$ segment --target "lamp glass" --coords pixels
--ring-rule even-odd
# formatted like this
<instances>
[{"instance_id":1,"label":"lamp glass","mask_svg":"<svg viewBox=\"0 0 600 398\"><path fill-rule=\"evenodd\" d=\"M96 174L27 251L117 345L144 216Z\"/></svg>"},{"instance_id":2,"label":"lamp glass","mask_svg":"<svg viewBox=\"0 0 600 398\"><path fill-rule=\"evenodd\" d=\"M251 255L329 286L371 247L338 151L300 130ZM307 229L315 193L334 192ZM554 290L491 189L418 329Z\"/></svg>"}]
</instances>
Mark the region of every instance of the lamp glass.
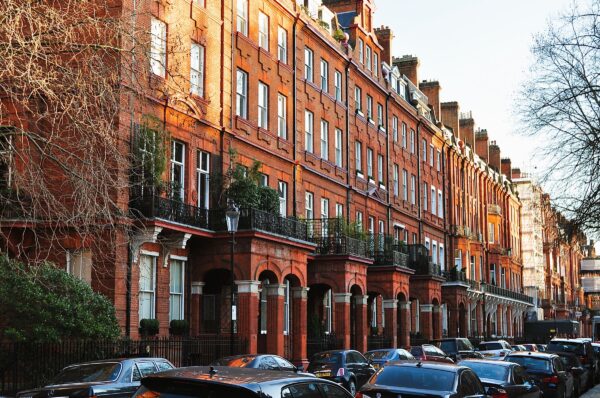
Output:
<instances>
[{"instance_id":1,"label":"lamp glass","mask_svg":"<svg viewBox=\"0 0 600 398\"><path fill-rule=\"evenodd\" d=\"M238 209L235 205L231 204L230 205L226 212L226 218L227 228L228 232L233 233L237 231L240 214Z\"/></svg>"}]
</instances>

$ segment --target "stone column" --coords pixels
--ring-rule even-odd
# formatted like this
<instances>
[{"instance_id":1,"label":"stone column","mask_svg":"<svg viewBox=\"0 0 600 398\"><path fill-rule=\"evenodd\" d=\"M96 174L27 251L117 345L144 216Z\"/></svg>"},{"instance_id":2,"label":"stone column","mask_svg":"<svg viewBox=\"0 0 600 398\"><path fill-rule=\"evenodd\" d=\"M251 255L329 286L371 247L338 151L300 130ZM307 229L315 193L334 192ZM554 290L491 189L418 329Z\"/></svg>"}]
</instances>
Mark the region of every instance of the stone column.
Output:
<instances>
[{"instance_id":1,"label":"stone column","mask_svg":"<svg viewBox=\"0 0 600 398\"><path fill-rule=\"evenodd\" d=\"M433 304L421 304L420 309L421 333L424 339L429 340L433 340L432 320L432 316Z\"/></svg>"},{"instance_id":2,"label":"stone column","mask_svg":"<svg viewBox=\"0 0 600 398\"><path fill-rule=\"evenodd\" d=\"M391 347L395 349L398 345L397 339L398 331L398 299L383 299L383 305L385 316L385 321L384 334L386 337L391 339Z\"/></svg>"},{"instance_id":3,"label":"stone column","mask_svg":"<svg viewBox=\"0 0 600 398\"><path fill-rule=\"evenodd\" d=\"M369 331L367 319L367 308L368 296L366 295L362 296L358 295L353 297L355 301L356 311L355 317L356 321L355 338L356 343L356 347L350 347L362 353L367 351L367 336L369 335Z\"/></svg>"},{"instance_id":4,"label":"stone column","mask_svg":"<svg viewBox=\"0 0 600 398\"><path fill-rule=\"evenodd\" d=\"M284 356L284 344L283 325L284 307L285 285L281 284L268 284L263 287L267 289L267 336L266 347L267 353Z\"/></svg>"},{"instance_id":5,"label":"stone column","mask_svg":"<svg viewBox=\"0 0 600 398\"><path fill-rule=\"evenodd\" d=\"M335 307L335 335L342 340L343 348L348 349L350 348L350 305L351 293L333 293L333 299Z\"/></svg>"},{"instance_id":6,"label":"stone column","mask_svg":"<svg viewBox=\"0 0 600 398\"><path fill-rule=\"evenodd\" d=\"M436 326L433 329L433 338L436 339L441 339L442 335L442 315L441 308L438 304L437 306L433 306L433 310L432 317L436 321L431 324Z\"/></svg>"},{"instance_id":7,"label":"stone column","mask_svg":"<svg viewBox=\"0 0 600 398\"><path fill-rule=\"evenodd\" d=\"M190 325L190 332L192 336L196 336L200 334L201 330L202 316L202 297L204 282L192 282L191 287L191 302Z\"/></svg>"},{"instance_id":8,"label":"stone column","mask_svg":"<svg viewBox=\"0 0 600 398\"><path fill-rule=\"evenodd\" d=\"M405 348L410 348L410 331L411 309L411 301L405 302L400 302L400 313L399 338L399 346Z\"/></svg>"},{"instance_id":9,"label":"stone column","mask_svg":"<svg viewBox=\"0 0 600 398\"><path fill-rule=\"evenodd\" d=\"M307 352L307 307L308 287L291 287L292 297L291 319L292 345L292 362L296 365L302 365L304 369L308 365Z\"/></svg>"},{"instance_id":10,"label":"stone column","mask_svg":"<svg viewBox=\"0 0 600 398\"><path fill-rule=\"evenodd\" d=\"M478 336L484 336L484 332L485 328L484 329L485 321L485 314L483 306L483 304L478 302L476 306L476 312L478 320L477 319L478 325Z\"/></svg>"},{"instance_id":11,"label":"stone column","mask_svg":"<svg viewBox=\"0 0 600 398\"><path fill-rule=\"evenodd\" d=\"M259 300L258 289L261 282L251 280L245 281L235 281L237 288L237 307L236 311L237 333L239 337L247 341L248 353L253 354L257 353L257 344L258 322L257 316L259 307Z\"/></svg>"}]
</instances>

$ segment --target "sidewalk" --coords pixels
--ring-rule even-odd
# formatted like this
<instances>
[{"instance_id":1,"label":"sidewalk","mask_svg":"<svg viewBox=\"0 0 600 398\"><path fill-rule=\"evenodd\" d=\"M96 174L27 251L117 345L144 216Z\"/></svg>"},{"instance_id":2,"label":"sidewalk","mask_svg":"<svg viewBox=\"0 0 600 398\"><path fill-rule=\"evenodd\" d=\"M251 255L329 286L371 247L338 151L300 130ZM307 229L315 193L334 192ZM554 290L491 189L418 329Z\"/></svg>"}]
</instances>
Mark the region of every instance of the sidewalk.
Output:
<instances>
[{"instance_id":1,"label":"sidewalk","mask_svg":"<svg viewBox=\"0 0 600 398\"><path fill-rule=\"evenodd\" d=\"M580 398L600 398L600 384L597 385L580 396Z\"/></svg>"}]
</instances>

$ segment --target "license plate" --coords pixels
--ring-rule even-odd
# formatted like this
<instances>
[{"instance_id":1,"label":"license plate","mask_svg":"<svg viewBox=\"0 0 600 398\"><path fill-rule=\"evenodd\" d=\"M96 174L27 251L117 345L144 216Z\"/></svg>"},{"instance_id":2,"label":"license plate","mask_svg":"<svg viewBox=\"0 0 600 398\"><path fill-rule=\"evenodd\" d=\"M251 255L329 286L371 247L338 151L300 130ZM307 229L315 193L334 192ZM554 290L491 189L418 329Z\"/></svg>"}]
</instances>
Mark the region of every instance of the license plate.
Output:
<instances>
[{"instance_id":1,"label":"license plate","mask_svg":"<svg viewBox=\"0 0 600 398\"><path fill-rule=\"evenodd\" d=\"M331 375L331 371L317 371L316 373L315 371L315 376L320 377L330 377Z\"/></svg>"},{"instance_id":2,"label":"license plate","mask_svg":"<svg viewBox=\"0 0 600 398\"><path fill-rule=\"evenodd\" d=\"M381 365L376 363L372 365L374 368L375 369L380 369Z\"/></svg>"}]
</instances>

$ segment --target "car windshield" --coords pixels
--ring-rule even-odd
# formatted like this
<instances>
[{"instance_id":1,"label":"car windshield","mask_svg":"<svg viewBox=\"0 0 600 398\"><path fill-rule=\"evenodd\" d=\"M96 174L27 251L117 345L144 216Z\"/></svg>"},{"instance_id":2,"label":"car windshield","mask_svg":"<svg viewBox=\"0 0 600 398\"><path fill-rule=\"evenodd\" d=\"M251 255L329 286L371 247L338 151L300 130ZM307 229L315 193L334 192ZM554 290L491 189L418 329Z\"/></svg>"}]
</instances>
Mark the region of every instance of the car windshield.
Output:
<instances>
[{"instance_id":1,"label":"car windshield","mask_svg":"<svg viewBox=\"0 0 600 398\"><path fill-rule=\"evenodd\" d=\"M376 351L372 351L365 353L365 357L369 360L381 360L390 359L393 355L393 351L383 350L380 350Z\"/></svg>"},{"instance_id":2,"label":"car windshield","mask_svg":"<svg viewBox=\"0 0 600 398\"><path fill-rule=\"evenodd\" d=\"M68 367L64 369L52 380L51 384L58 384L79 383L92 382L115 381L120 373L121 367L121 363L111 362L101 363L77 365Z\"/></svg>"},{"instance_id":3,"label":"car windshield","mask_svg":"<svg viewBox=\"0 0 600 398\"><path fill-rule=\"evenodd\" d=\"M439 348L446 353L455 353L457 352L456 345L454 341L443 341L439 343ZM415 355L414 352L413 355Z\"/></svg>"},{"instance_id":4,"label":"car windshield","mask_svg":"<svg viewBox=\"0 0 600 398\"><path fill-rule=\"evenodd\" d=\"M481 362L470 361L461 362L461 365L464 365L472 369L477 375L481 379L489 379L501 381L506 381L508 377L508 367L506 366L485 363Z\"/></svg>"},{"instance_id":5,"label":"car windshield","mask_svg":"<svg viewBox=\"0 0 600 398\"><path fill-rule=\"evenodd\" d=\"M454 381L456 374L453 372L443 370L417 367L393 366L386 367L369 382L378 385L418 389L423 390L423 389L439 391L453 391Z\"/></svg>"},{"instance_id":6,"label":"car windshield","mask_svg":"<svg viewBox=\"0 0 600 398\"><path fill-rule=\"evenodd\" d=\"M549 372L551 371L550 362L549 360L543 358L539 358L528 356L510 356L505 360L515 363L519 364L524 367L528 371L536 371Z\"/></svg>"},{"instance_id":7,"label":"car windshield","mask_svg":"<svg viewBox=\"0 0 600 398\"><path fill-rule=\"evenodd\" d=\"M578 367L579 365L579 361L576 356L564 355L560 355L561 362L562 362L564 366L568 369L572 367Z\"/></svg>"},{"instance_id":8,"label":"car windshield","mask_svg":"<svg viewBox=\"0 0 600 398\"><path fill-rule=\"evenodd\" d=\"M584 355L584 344L579 342L552 341L547 345L547 351L551 351L568 352L573 353L577 355Z\"/></svg>"},{"instance_id":9,"label":"car windshield","mask_svg":"<svg viewBox=\"0 0 600 398\"><path fill-rule=\"evenodd\" d=\"M243 356L239 357L225 357L211 363L212 366L220 366L237 367L241 368L246 367L257 357L254 356Z\"/></svg>"},{"instance_id":10,"label":"car windshield","mask_svg":"<svg viewBox=\"0 0 600 398\"><path fill-rule=\"evenodd\" d=\"M313 356L311 362L312 363L319 363L326 364L324 363L332 364L340 362L341 358L341 353L337 352L321 352L323 353L318 353Z\"/></svg>"},{"instance_id":11,"label":"car windshield","mask_svg":"<svg viewBox=\"0 0 600 398\"><path fill-rule=\"evenodd\" d=\"M491 342L489 343L480 343L479 345L479 349L480 351L493 350L499 350L503 349L503 347L501 343L497 342Z\"/></svg>"},{"instance_id":12,"label":"car windshield","mask_svg":"<svg viewBox=\"0 0 600 398\"><path fill-rule=\"evenodd\" d=\"M457 342L458 350L461 351L466 351L470 350L470 351L474 350L474 348L470 341L466 339L458 339Z\"/></svg>"}]
</instances>

